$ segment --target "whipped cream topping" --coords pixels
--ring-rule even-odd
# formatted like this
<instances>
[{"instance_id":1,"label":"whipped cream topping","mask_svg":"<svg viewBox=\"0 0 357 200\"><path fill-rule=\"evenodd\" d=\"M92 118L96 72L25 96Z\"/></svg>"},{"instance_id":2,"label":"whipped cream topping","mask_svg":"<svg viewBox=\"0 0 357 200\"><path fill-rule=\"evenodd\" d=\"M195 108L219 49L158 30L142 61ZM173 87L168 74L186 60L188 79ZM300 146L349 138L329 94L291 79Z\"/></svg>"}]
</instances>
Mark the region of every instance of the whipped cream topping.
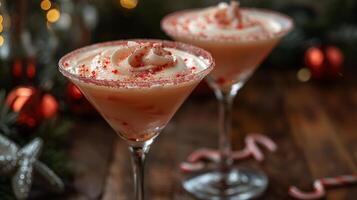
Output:
<instances>
[{"instance_id":1,"label":"whipped cream topping","mask_svg":"<svg viewBox=\"0 0 357 200\"><path fill-rule=\"evenodd\" d=\"M252 40L268 38L280 32L283 28L281 23L276 19L277 15L263 10L255 9L244 9L240 8L239 3L232 0L230 4L225 3L221 3L216 6L207 8L182 12L167 18L164 22L164 29L173 35L182 34L198 38L219 39L246 40Z\"/></svg>"},{"instance_id":2,"label":"whipped cream topping","mask_svg":"<svg viewBox=\"0 0 357 200\"><path fill-rule=\"evenodd\" d=\"M128 44L107 46L100 47L96 49L82 52L72 58L67 60L64 64L65 69L71 73L79 75L83 77L88 77L99 80L116 80L131 81L156 80L180 77L191 73L192 74L197 73L207 68L207 62L203 59L187 52L172 48L166 48L160 43L146 42L148 43L141 43L130 41L126 43Z\"/></svg>"},{"instance_id":3,"label":"whipped cream topping","mask_svg":"<svg viewBox=\"0 0 357 200\"><path fill-rule=\"evenodd\" d=\"M239 3L235 1L232 1L229 6L227 3L221 3L219 4L217 10L213 13L215 14L209 15L207 16L206 21L213 21L212 25L216 25L220 29L239 29L243 28L242 17L239 7Z\"/></svg>"}]
</instances>

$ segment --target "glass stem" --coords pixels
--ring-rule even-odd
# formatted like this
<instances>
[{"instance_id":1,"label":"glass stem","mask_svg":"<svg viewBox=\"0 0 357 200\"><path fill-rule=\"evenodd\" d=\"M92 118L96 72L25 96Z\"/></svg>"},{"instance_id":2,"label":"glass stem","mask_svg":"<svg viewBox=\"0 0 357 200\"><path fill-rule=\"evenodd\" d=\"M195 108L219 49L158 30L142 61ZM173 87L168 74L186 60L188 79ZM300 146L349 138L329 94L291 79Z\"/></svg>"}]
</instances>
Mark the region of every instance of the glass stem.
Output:
<instances>
[{"instance_id":1,"label":"glass stem","mask_svg":"<svg viewBox=\"0 0 357 200\"><path fill-rule=\"evenodd\" d=\"M219 103L219 140L220 164L220 169L222 177L222 182L223 186L228 185L228 178L227 176L230 171L233 161L231 157L231 141L230 136L232 121L232 107L234 99L240 87L234 85L226 91L218 89L214 90Z\"/></svg>"},{"instance_id":2,"label":"glass stem","mask_svg":"<svg viewBox=\"0 0 357 200\"><path fill-rule=\"evenodd\" d=\"M135 200L143 200L145 199L144 194L144 169L146 154L148 153L150 146L150 144L145 144L141 146L130 146L129 148L131 152L132 156L132 163L134 179Z\"/></svg>"}]
</instances>

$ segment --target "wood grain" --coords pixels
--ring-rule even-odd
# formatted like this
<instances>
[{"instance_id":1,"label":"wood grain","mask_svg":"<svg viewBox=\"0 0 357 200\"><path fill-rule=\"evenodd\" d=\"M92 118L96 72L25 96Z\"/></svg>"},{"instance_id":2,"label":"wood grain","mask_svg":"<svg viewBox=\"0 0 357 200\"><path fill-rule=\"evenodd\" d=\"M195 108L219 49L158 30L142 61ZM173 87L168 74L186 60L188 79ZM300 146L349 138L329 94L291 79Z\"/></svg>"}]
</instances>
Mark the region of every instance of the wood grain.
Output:
<instances>
[{"instance_id":1,"label":"wood grain","mask_svg":"<svg viewBox=\"0 0 357 200\"><path fill-rule=\"evenodd\" d=\"M270 137L277 143L279 148L275 154L268 153L266 161L259 163L250 160L239 164L263 170L269 176L270 182L268 189L262 199L272 200L291 199L287 193L289 185L295 185L302 189L311 190L312 181L316 178L357 172L357 80L351 76L335 82L324 83L314 82L303 83L296 81L295 72L259 71L239 93L234 106L233 118L232 143L235 150L242 147L241 137L248 133L257 132L264 134ZM179 171L178 166L192 151L200 147L217 148L217 104L211 93L208 97L192 98L185 103L153 145L148 156L146 174L146 188L148 199L163 200L190 200L194 199L182 189L180 181L186 176ZM93 134L82 134L75 138L77 141L73 151L79 153L75 156L77 165L83 166L88 165L90 169L81 170L81 175L76 176L77 192L71 199L133 200L132 178L129 154L127 147L106 125L101 122L92 124L89 129L85 123L79 124L76 130L86 132L91 128L108 135L104 137ZM351 187L332 190L328 191L327 200L349 200L356 199L357 187ZM96 156L95 150L105 157ZM93 159L89 164L88 156ZM103 145L97 145L100 140Z\"/></svg>"}]
</instances>

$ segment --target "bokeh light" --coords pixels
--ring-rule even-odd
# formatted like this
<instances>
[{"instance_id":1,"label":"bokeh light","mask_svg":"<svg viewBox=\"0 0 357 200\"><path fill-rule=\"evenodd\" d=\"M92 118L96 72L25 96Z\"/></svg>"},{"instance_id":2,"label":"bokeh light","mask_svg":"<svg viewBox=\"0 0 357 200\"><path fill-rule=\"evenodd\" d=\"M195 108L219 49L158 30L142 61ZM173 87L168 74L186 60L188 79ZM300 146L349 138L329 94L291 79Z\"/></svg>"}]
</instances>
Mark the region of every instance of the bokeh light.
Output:
<instances>
[{"instance_id":1,"label":"bokeh light","mask_svg":"<svg viewBox=\"0 0 357 200\"><path fill-rule=\"evenodd\" d=\"M3 30L3 23L2 25L3 20L3 16L1 14L0 16L0 34Z\"/></svg>"},{"instance_id":2,"label":"bokeh light","mask_svg":"<svg viewBox=\"0 0 357 200\"><path fill-rule=\"evenodd\" d=\"M133 9L137 6L138 2L138 0L120 0L120 5L125 8L129 9Z\"/></svg>"},{"instance_id":3,"label":"bokeh light","mask_svg":"<svg viewBox=\"0 0 357 200\"><path fill-rule=\"evenodd\" d=\"M46 16L48 21L48 22L53 23L59 20L60 16L60 14L59 10L55 9L52 9L48 11Z\"/></svg>"},{"instance_id":4,"label":"bokeh light","mask_svg":"<svg viewBox=\"0 0 357 200\"><path fill-rule=\"evenodd\" d=\"M16 89L12 91L11 91L6 99L7 104L16 112L18 112L22 109L25 104L29 99L35 92L35 89L31 87L20 87Z\"/></svg>"},{"instance_id":5,"label":"bokeh light","mask_svg":"<svg viewBox=\"0 0 357 200\"><path fill-rule=\"evenodd\" d=\"M306 64L316 69L320 68L321 67L323 63L325 58L324 59L324 55L322 51L322 50L316 47L310 47L306 52L305 56L305 60Z\"/></svg>"},{"instance_id":6,"label":"bokeh light","mask_svg":"<svg viewBox=\"0 0 357 200\"><path fill-rule=\"evenodd\" d=\"M0 35L0 45L1 47L4 43L4 37Z\"/></svg>"},{"instance_id":7,"label":"bokeh light","mask_svg":"<svg viewBox=\"0 0 357 200\"><path fill-rule=\"evenodd\" d=\"M49 94L45 94L43 97L41 104L41 110L44 117L45 118L50 118L57 114L58 108L59 106L57 101L53 96Z\"/></svg>"},{"instance_id":8,"label":"bokeh light","mask_svg":"<svg viewBox=\"0 0 357 200\"><path fill-rule=\"evenodd\" d=\"M311 73L309 69L307 68L304 68L300 69L297 73L297 79L302 82L306 82L310 80L311 76Z\"/></svg>"},{"instance_id":9,"label":"bokeh light","mask_svg":"<svg viewBox=\"0 0 357 200\"><path fill-rule=\"evenodd\" d=\"M83 95L77 86L73 84L69 84L68 87L68 89L70 96L74 98L75 99L79 100L83 98Z\"/></svg>"},{"instance_id":10,"label":"bokeh light","mask_svg":"<svg viewBox=\"0 0 357 200\"><path fill-rule=\"evenodd\" d=\"M338 68L343 64L344 60L344 56L342 52L339 48L331 46L326 48L326 56L330 63L332 67L336 67Z\"/></svg>"},{"instance_id":11,"label":"bokeh light","mask_svg":"<svg viewBox=\"0 0 357 200\"><path fill-rule=\"evenodd\" d=\"M40 4L41 9L44 10L49 10L51 7L51 2L48 0L42 0Z\"/></svg>"}]
</instances>

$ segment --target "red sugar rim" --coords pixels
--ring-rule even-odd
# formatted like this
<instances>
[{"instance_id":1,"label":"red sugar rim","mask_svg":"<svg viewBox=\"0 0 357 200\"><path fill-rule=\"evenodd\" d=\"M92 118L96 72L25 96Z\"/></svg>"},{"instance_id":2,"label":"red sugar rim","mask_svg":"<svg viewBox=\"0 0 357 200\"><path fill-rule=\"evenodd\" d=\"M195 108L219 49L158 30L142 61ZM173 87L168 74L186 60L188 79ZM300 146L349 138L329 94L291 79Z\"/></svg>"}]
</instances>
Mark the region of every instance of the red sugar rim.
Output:
<instances>
[{"instance_id":1,"label":"red sugar rim","mask_svg":"<svg viewBox=\"0 0 357 200\"><path fill-rule=\"evenodd\" d=\"M179 37L196 40L201 41L231 42L244 43L255 41L262 41L282 37L286 35L287 33L291 31L294 26L294 22L293 22L292 18L284 14L274 11L266 9L254 8L240 8L241 10L246 11L257 12L270 15L277 19L282 26L282 30L281 30L272 34L268 34L267 37L257 38L251 39L253 38L238 39L234 36L230 37L225 37L223 38L218 36L206 37L201 37L198 35L187 32L179 31L175 30L175 26L173 22L183 15L194 14L197 12L201 12L204 8L202 9L193 9L178 11L172 13L165 16L161 22L161 28L170 36L175 37Z\"/></svg>"},{"instance_id":2,"label":"red sugar rim","mask_svg":"<svg viewBox=\"0 0 357 200\"><path fill-rule=\"evenodd\" d=\"M147 88L162 85L166 86L179 84L202 78L208 74L213 68L215 64L213 59L210 53L200 48L190 45L178 42L174 42L170 41L153 39L131 39L127 40L122 40L99 43L83 47L73 51L67 54L60 59L58 64L59 66L59 70L66 78L77 80L85 83L94 84L100 86L123 88ZM164 47L178 49L187 52L196 56L203 60L207 64L207 68L197 73L192 74L192 73L178 77L163 78L158 80L135 80L131 81L125 80L105 80L107 79L100 80L88 77L81 76L77 74L74 74L65 69L68 65L68 60L70 60L78 54L89 51L97 49L102 47L127 45L127 41L133 41L139 43L162 43Z\"/></svg>"}]
</instances>

